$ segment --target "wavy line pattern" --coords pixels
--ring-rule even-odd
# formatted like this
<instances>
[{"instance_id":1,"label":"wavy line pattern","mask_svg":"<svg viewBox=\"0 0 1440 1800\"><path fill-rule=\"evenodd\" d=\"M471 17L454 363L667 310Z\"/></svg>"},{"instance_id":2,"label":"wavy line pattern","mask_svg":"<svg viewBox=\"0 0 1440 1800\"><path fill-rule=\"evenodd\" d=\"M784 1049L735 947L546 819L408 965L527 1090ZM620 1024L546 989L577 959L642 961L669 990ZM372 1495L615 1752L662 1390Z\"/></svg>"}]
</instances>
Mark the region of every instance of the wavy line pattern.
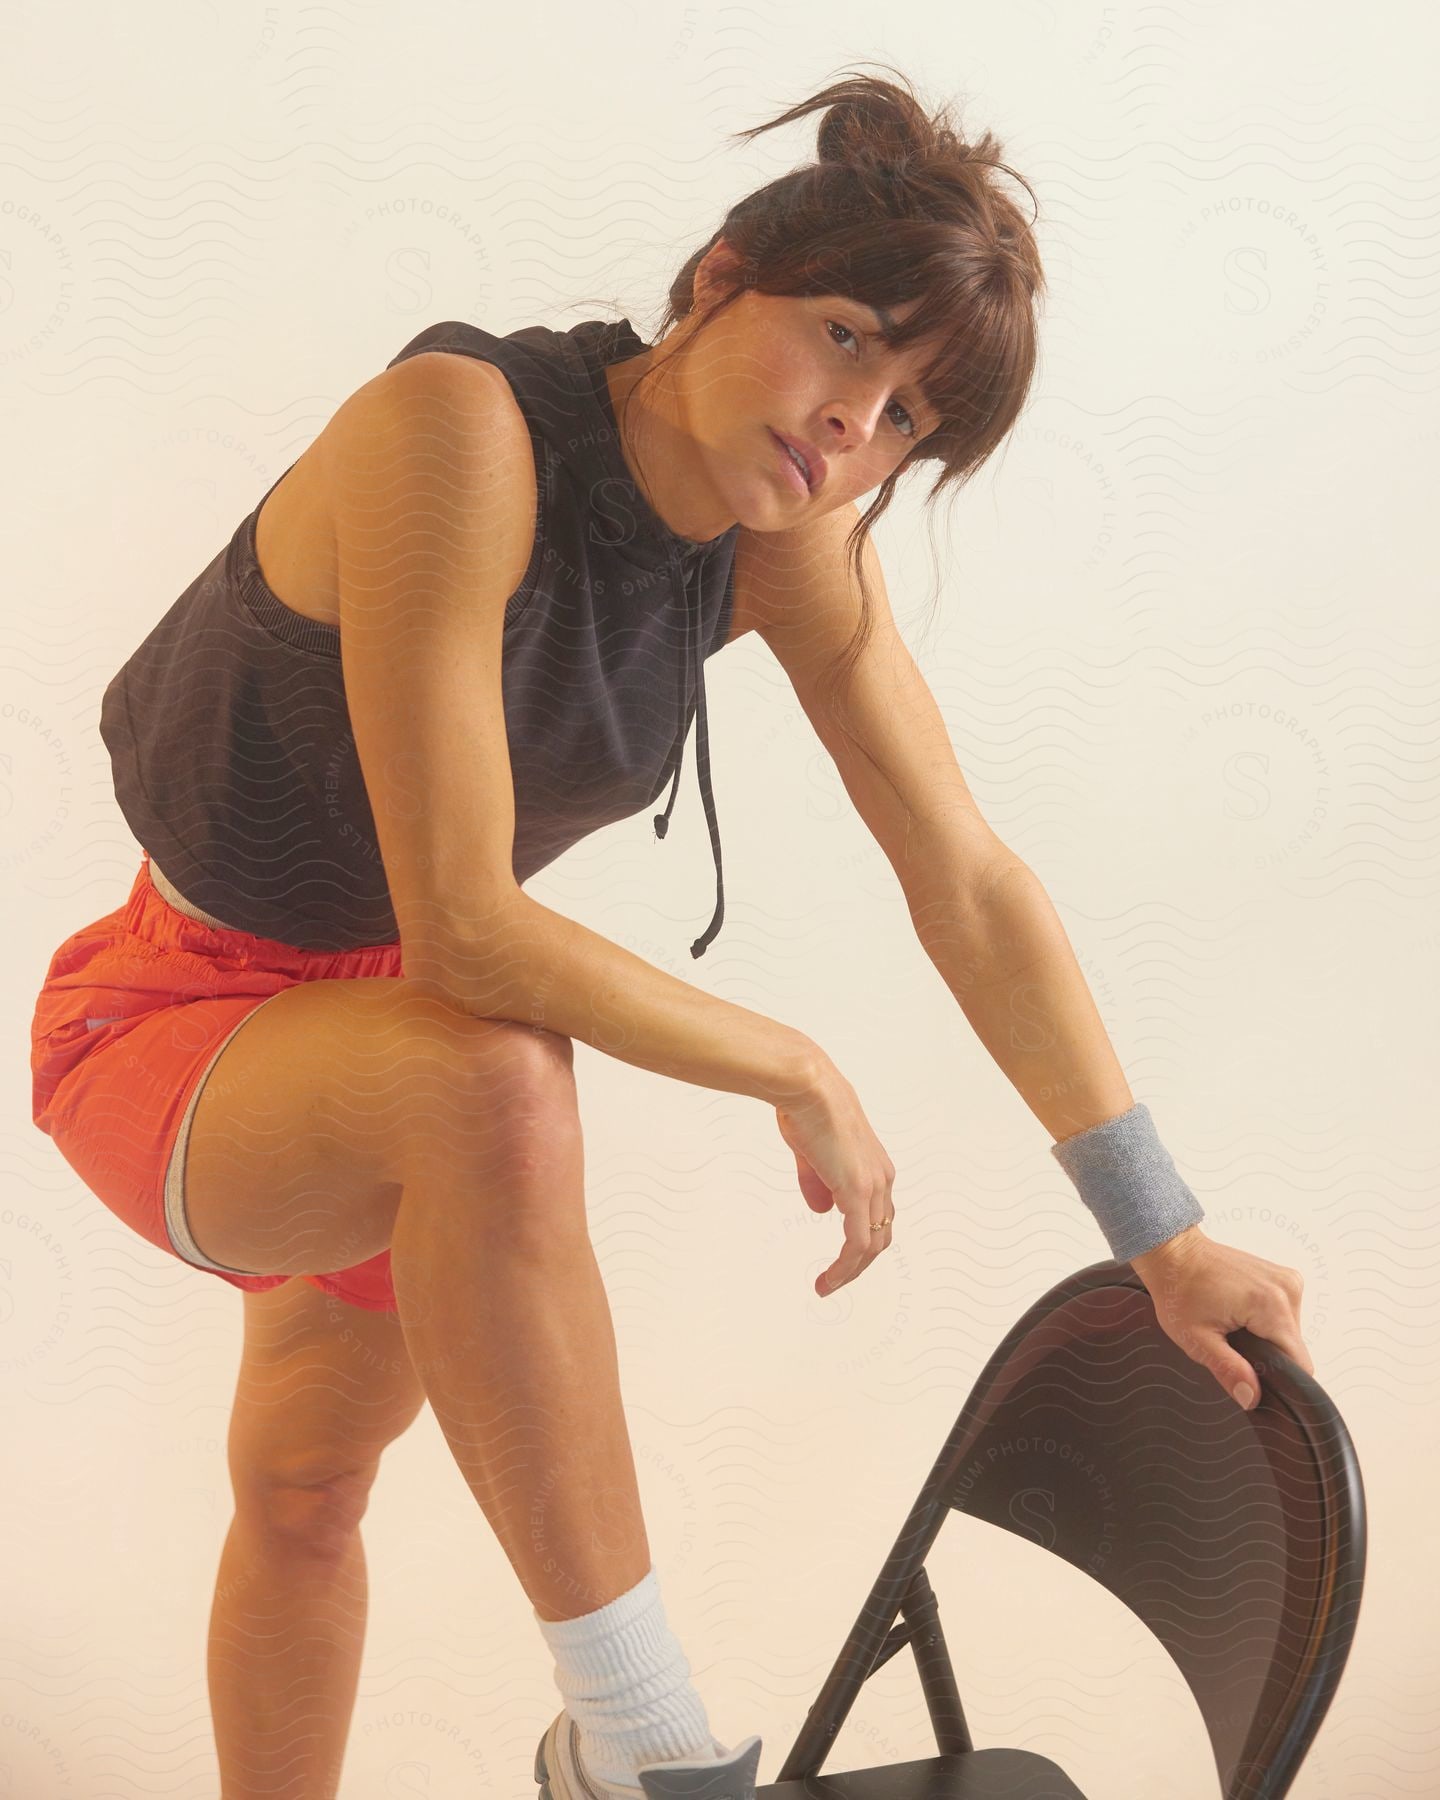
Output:
<instances>
[{"instance_id":1,"label":"wavy line pattern","mask_svg":"<svg viewBox=\"0 0 1440 1800\"><path fill-rule=\"evenodd\" d=\"M1355 1649L1293 1800L1424 1800L1440 1788L1436 1638L1420 1596L1440 1461L1432 1422L1440 1344L1434 1130L1437 635L1428 519L1437 475L1435 21L1417 9L1024 4L886 16L886 52L975 126L991 120L1038 194L1050 291L1035 401L932 541L919 493L902 491L877 535L890 599L986 818L1047 885L1117 1052L1221 1239L1304 1274L1306 1340L1359 1445L1371 1514L1369 1580ZM873 9L809 13L622 5L364 15L305 7L13 10L0 85L0 381L8 420L11 572L0 745L3 858L23 1013L56 942L118 904L137 862L97 723L106 682L352 390L430 320L471 320L492 331L648 312L737 197L810 155L808 126L735 152L723 135L788 106L875 39ZM710 900L710 847L690 772L662 855L644 809L583 836L528 883L535 896L674 976L813 1036L847 1073L897 1167L895 1243L861 1280L822 1302L810 1284L836 1254L837 1218L808 1210L768 1109L577 1050L588 1224L613 1316L632 1450L667 1611L722 1740L764 1733L764 1780L778 1767L977 1371L1017 1315L1057 1277L1104 1254L1102 1241L909 930L901 888L764 644L749 636L706 671L716 806L725 831L726 930L698 970L685 949ZM12 1479L0 1485L8 1579L0 1645L0 1793L54 1800L210 1800L219 1787L203 1656L216 1576L235 1582L233 1657L356 1626L353 1571L303 1625L285 1623L243 1544L218 1567L234 1507L225 1451L241 1358L240 1301L123 1227L19 1114L12 1114L0 1228L0 1367ZM430 1409L387 1454L364 1521L371 1608L343 1794L521 1794L555 1691L529 1606ZM1176 1666L1114 1597L1038 1544L957 1516L929 1566L976 1741L1037 1750L1106 1800L1212 1800L1215 1779L1198 1713ZM319 1301L322 1331L277 1326L253 1413L360 1453L402 1383L388 1321ZM912 1664L899 1656L869 1682L830 1767L899 1763L934 1749ZM256 743L246 772L278 870L323 905L369 892L342 860L286 861L295 819ZM91 1126L122 1160L154 1129L140 1090ZM347 1130L412 1091L382 1068L336 1117ZM1212 1490L1227 1468L1178 1449L1156 1487ZM505 1459L547 1420L501 1405ZM324 1725L315 1691L289 1696L296 1742ZM573 640L535 650L555 675ZM455 1130L453 1092L425 1116Z\"/></svg>"}]
</instances>

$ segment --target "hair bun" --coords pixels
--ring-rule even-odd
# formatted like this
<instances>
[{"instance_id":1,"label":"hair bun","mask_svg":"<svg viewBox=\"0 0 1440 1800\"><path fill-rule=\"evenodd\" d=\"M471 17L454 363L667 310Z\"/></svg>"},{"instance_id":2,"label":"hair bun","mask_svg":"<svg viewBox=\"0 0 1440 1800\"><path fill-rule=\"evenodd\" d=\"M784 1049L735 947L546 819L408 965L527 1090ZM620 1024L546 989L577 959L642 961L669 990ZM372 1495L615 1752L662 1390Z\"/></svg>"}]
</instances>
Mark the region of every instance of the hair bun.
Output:
<instances>
[{"instance_id":1,"label":"hair bun","mask_svg":"<svg viewBox=\"0 0 1440 1800\"><path fill-rule=\"evenodd\" d=\"M870 77L859 77L834 84L815 99L830 104L817 132L817 159L842 163L903 164L916 150L924 147L930 135L930 121L915 97L893 83Z\"/></svg>"}]
</instances>

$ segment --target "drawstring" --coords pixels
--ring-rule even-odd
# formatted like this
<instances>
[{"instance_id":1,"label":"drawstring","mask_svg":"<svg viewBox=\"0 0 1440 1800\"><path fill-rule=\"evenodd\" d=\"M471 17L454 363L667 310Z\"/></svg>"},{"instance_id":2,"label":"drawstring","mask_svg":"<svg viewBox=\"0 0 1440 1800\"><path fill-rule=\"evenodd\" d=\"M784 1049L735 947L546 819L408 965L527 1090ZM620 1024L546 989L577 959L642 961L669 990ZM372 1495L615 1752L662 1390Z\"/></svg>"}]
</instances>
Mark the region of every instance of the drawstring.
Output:
<instances>
[{"instance_id":1,"label":"drawstring","mask_svg":"<svg viewBox=\"0 0 1440 1800\"><path fill-rule=\"evenodd\" d=\"M692 632L691 584L686 580L681 583L685 598L685 672L694 671L697 687L697 766L715 870L716 904L710 923L703 934L691 944L691 955L698 960L721 929L724 913L723 874L719 831L711 782L704 677L704 656L698 632ZM653 821L657 839L664 840L677 796L683 764L685 737L685 673L682 673L680 696L680 730L677 738L678 754L669 799L664 813L655 816Z\"/></svg>"},{"instance_id":2,"label":"drawstring","mask_svg":"<svg viewBox=\"0 0 1440 1800\"><path fill-rule=\"evenodd\" d=\"M692 957L697 958L704 953L721 928L724 914L724 895L720 840L710 776L709 752L703 660L703 656L697 659L697 762L705 814L711 842L716 882L716 904L711 921L705 932L691 946Z\"/></svg>"}]
</instances>

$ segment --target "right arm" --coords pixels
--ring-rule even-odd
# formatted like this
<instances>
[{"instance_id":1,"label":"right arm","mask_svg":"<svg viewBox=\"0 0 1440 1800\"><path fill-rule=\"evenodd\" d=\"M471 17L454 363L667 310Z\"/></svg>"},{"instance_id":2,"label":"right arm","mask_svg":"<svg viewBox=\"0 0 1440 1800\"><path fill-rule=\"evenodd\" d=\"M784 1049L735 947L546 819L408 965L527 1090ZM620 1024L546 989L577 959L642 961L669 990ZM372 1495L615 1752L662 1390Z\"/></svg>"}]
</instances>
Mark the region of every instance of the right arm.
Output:
<instances>
[{"instance_id":1,"label":"right arm","mask_svg":"<svg viewBox=\"0 0 1440 1800\"><path fill-rule=\"evenodd\" d=\"M395 915L406 978L468 1015L539 1026L661 1075L771 1103L810 1208L844 1214L846 1245L822 1279L822 1294L859 1274L891 1240L870 1227L891 1217L894 1169L844 1076L806 1034L686 984L525 895L513 875L515 809L501 677L504 612L531 559L536 519L536 474L527 422L500 370L467 356L432 351L404 360L365 385L341 407L322 435L324 482L334 531L345 692Z\"/></svg>"},{"instance_id":2,"label":"right arm","mask_svg":"<svg viewBox=\"0 0 1440 1800\"><path fill-rule=\"evenodd\" d=\"M436 351L405 360L362 388L340 409L324 435L324 476L335 534L344 686L401 940L405 975L468 1014L540 1026L662 1075L779 1104L800 1097L825 1059L805 1034L680 981L525 894L513 878L514 798L500 684L505 602L518 587L533 550L537 481L527 423L500 371L476 359Z\"/></svg>"}]
</instances>

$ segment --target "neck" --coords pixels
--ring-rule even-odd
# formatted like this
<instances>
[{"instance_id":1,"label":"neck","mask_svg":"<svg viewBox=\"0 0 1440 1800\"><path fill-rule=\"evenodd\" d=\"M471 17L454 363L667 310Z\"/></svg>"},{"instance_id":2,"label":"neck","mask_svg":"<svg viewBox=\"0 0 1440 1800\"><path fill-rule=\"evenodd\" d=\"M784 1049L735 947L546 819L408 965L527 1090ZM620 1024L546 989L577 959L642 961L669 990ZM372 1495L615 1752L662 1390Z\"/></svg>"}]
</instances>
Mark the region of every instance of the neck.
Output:
<instances>
[{"instance_id":1,"label":"neck","mask_svg":"<svg viewBox=\"0 0 1440 1800\"><path fill-rule=\"evenodd\" d=\"M686 340L683 325L643 354L609 366L604 371L616 417L623 459L641 495L670 531L701 542L714 539L738 521L712 485L702 450L689 426L680 376L684 365L672 362Z\"/></svg>"}]
</instances>

